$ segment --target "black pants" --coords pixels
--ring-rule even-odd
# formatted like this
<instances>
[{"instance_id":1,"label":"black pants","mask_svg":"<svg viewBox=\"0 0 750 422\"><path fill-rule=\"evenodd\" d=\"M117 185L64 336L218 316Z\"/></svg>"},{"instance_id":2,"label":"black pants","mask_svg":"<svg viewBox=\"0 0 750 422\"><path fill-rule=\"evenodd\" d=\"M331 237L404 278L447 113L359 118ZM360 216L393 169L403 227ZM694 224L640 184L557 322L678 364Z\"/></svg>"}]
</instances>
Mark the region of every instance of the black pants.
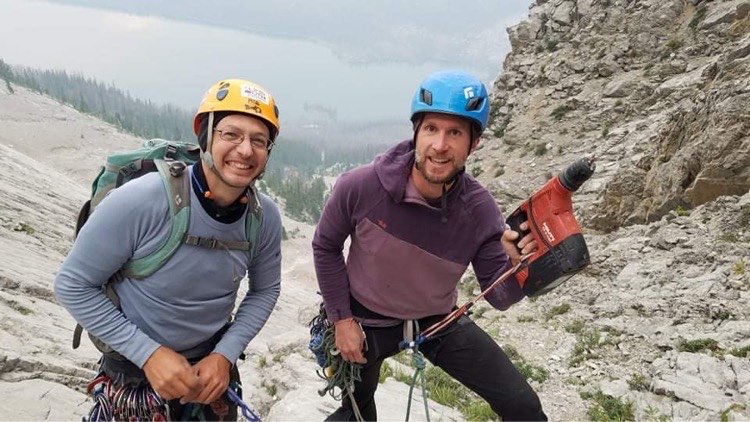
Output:
<instances>
[{"instance_id":1,"label":"black pants","mask_svg":"<svg viewBox=\"0 0 750 422\"><path fill-rule=\"evenodd\" d=\"M504 421L546 421L547 417L543 411L539 398L502 350L492 338L467 317L463 317L441 332L434 338L422 344L420 349L427 359L483 398ZM384 360L399 352L399 342L403 340L403 328L401 324L394 327L382 328L364 327L369 348L365 354L367 361L361 370L362 381L355 383L354 396L363 418L369 421L378 419L374 397L378 384L380 368ZM342 407L326 420L355 420L350 400L344 395ZM423 330L440 318L427 318L419 323Z\"/></svg>"}]
</instances>

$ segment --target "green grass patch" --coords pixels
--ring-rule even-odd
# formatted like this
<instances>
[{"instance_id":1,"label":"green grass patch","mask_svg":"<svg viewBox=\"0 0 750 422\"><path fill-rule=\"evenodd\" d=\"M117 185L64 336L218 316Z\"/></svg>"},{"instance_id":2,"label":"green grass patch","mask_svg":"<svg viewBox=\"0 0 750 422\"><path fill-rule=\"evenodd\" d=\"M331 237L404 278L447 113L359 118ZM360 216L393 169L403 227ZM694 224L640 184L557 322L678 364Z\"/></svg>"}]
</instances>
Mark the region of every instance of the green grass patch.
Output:
<instances>
[{"instance_id":1,"label":"green grass patch","mask_svg":"<svg viewBox=\"0 0 750 422\"><path fill-rule=\"evenodd\" d=\"M561 105L557 107L550 113L551 118L552 117L558 121L562 119L566 114L573 110L572 108L566 105Z\"/></svg>"},{"instance_id":2,"label":"green grass patch","mask_svg":"<svg viewBox=\"0 0 750 422\"><path fill-rule=\"evenodd\" d=\"M477 395L456 381L441 369L430 365L425 370L425 376L429 398L441 404L458 409L464 416L468 420L474 421L495 420L499 420L486 402L478 397Z\"/></svg>"},{"instance_id":3,"label":"green grass patch","mask_svg":"<svg viewBox=\"0 0 750 422\"><path fill-rule=\"evenodd\" d=\"M390 377L399 382L411 385L412 379L410 375L405 373L401 370L395 365L391 366L386 360L382 365L380 369L378 383L384 383L386 379ZM398 354L406 356L405 352Z\"/></svg>"},{"instance_id":4,"label":"green grass patch","mask_svg":"<svg viewBox=\"0 0 750 422\"><path fill-rule=\"evenodd\" d=\"M736 403L734 403L731 405L720 414L720 421L723 422L728 422L730 421L729 417L731 412L735 411L742 411L746 409L746 406L742 404ZM736 419L731 419L734 420Z\"/></svg>"},{"instance_id":5,"label":"green grass patch","mask_svg":"<svg viewBox=\"0 0 750 422\"><path fill-rule=\"evenodd\" d=\"M496 421L500 420L498 416L493 411L488 403L482 400L476 400L467 405L462 412L467 421Z\"/></svg>"},{"instance_id":6,"label":"green grass patch","mask_svg":"<svg viewBox=\"0 0 750 422\"><path fill-rule=\"evenodd\" d=\"M506 344L503 348L505 353L519 371L526 379L530 379L542 383L546 381L549 377L549 371L542 367L528 363L514 347Z\"/></svg>"},{"instance_id":7,"label":"green grass patch","mask_svg":"<svg viewBox=\"0 0 750 422\"><path fill-rule=\"evenodd\" d=\"M555 306L552 308L545 314L545 318L548 320L556 316L565 314L565 313L569 312L571 308L570 304L566 303L562 303L562 304Z\"/></svg>"},{"instance_id":8,"label":"green grass patch","mask_svg":"<svg viewBox=\"0 0 750 422\"><path fill-rule=\"evenodd\" d=\"M675 210L675 213L679 216L689 216L690 214L690 212L683 207L678 205Z\"/></svg>"},{"instance_id":9,"label":"green grass patch","mask_svg":"<svg viewBox=\"0 0 750 422\"><path fill-rule=\"evenodd\" d=\"M730 354L737 357L746 358L750 356L750 346L747 346L739 348L734 348L729 351L729 355Z\"/></svg>"},{"instance_id":10,"label":"green grass patch","mask_svg":"<svg viewBox=\"0 0 750 422\"><path fill-rule=\"evenodd\" d=\"M21 222L13 228L14 231L19 232L24 232L27 234L31 235L35 233L35 229L30 225L24 222Z\"/></svg>"},{"instance_id":11,"label":"green grass patch","mask_svg":"<svg viewBox=\"0 0 750 422\"><path fill-rule=\"evenodd\" d=\"M719 236L719 240L730 243L736 243L740 241L740 240L739 236L735 233L731 232L733 233L723 233L723 234Z\"/></svg>"},{"instance_id":12,"label":"green grass patch","mask_svg":"<svg viewBox=\"0 0 750 422\"><path fill-rule=\"evenodd\" d=\"M584 328L585 324L582 320L575 320L564 327L566 331L570 333L577 334L581 332Z\"/></svg>"},{"instance_id":13,"label":"green grass patch","mask_svg":"<svg viewBox=\"0 0 750 422\"><path fill-rule=\"evenodd\" d=\"M550 375L548 370L540 366L534 365L529 363L525 361L515 362L515 365L521 374L527 379L533 380L542 383L548 380Z\"/></svg>"},{"instance_id":14,"label":"green grass patch","mask_svg":"<svg viewBox=\"0 0 750 422\"><path fill-rule=\"evenodd\" d=\"M666 42L665 47L669 50L673 52L677 50L682 47L683 43L683 40L676 36L673 36Z\"/></svg>"},{"instance_id":15,"label":"green grass patch","mask_svg":"<svg viewBox=\"0 0 750 422\"><path fill-rule=\"evenodd\" d=\"M543 144L537 144L534 148L534 155L536 156L540 156L545 155L548 151L546 144L541 143Z\"/></svg>"},{"instance_id":16,"label":"green grass patch","mask_svg":"<svg viewBox=\"0 0 750 422\"><path fill-rule=\"evenodd\" d=\"M590 400L594 402L588 409L587 414L590 420L598 422L623 421L634 421L634 404L630 401L624 401L609 395L605 395L599 390L594 393L581 393L581 397L586 400Z\"/></svg>"},{"instance_id":17,"label":"green grass patch","mask_svg":"<svg viewBox=\"0 0 750 422\"><path fill-rule=\"evenodd\" d=\"M646 378L643 374L634 373L628 381L629 388L632 390L646 392L644 391L649 391L649 386L648 382Z\"/></svg>"},{"instance_id":18,"label":"green grass patch","mask_svg":"<svg viewBox=\"0 0 750 422\"><path fill-rule=\"evenodd\" d=\"M525 323L534 322L535 320L536 319L532 316L530 315L522 315L516 318L519 323Z\"/></svg>"},{"instance_id":19,"label":"green grass patch","mask_svg":"<svg viewBox=\"0 0 750 422\"><path fill-rule=\"evenodd\" d=\"M585 329L577 334L577 340L574 346L570 360L570 366L576 366L586 360L598 358L598 354L594 351L600 347L601 333L595 329Z\"/></svg>"},{"instance_id":20,"label":"green grass patch","mask_svg":"<svg viewBox=\"0 0 750 422\"><path fill-rule=\"evenodd\" d=\"M691 29L695 30L700 23L701 22L702 22L706 15L706 7L704 6L700 6L695 12L691 20L688 25Z\"/></svg>"},{"instance_id":21,"label":"green grass patch","mask_svg":"<svg viewBox=\"0 0 750 422\"><path fill-rule=\"evenodd\" d=\"M677 350L687 352L697 353L705 351L711 351L715 352L720 350L719 346L717 341L713 339L702 339L690 340L680 339L677 345Z\"/></svg>"},{"instance_id":22,"label":"green grass patch","mask_svg":"<svg viewBox=\"0 0 750 422\"><path fill-rule=\"evenodd\" d=\"M663 422L670 422L673 420L666 415L660 414L659 410L655 407L649 405L644 411L645 417L646 415L645 421Z\"/></svg>"},{"instance_id":23,"label":"green grass patch","mask_svg":"<svg viewBox=\"0 0 750 422\"><path fill-rule=\"evenodd\" d=\"M746 274L746 264L743 258L738 259L740 260L735 261L733 265L732 272L736 275L742 275Z\"/></svg>"}]
</instances>

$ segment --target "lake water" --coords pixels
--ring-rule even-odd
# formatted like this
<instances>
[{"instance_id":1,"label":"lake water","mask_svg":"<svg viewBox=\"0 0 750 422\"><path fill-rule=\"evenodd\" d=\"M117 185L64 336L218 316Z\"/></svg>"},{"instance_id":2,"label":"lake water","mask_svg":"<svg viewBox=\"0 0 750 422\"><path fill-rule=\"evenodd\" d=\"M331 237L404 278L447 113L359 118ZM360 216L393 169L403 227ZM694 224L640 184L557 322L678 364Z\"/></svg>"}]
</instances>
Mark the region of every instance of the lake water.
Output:
<instances>
[{"instance_id":1,"label":"lake water","mask_svg":"<svg viewBox=\"0 0 750 422\"><path fill-rule=\"evenodd\" d=\"M416 64L390 62L355 64L336 55L327 46L297 39L260 36L236 30L160 18L32 0L0 0L0 58L12 65L60 69L90 76L128 91L136 97L174 104L193 110L207 87L221 78L238 77L250 79L264 86L276 96L284 123L304 121L305 115L328 113L340 121L356 121L382 119L406 119L412 92L422 78L433 71L447 67L445 63L427 62ZM454 65L478 74L490 84L500 70L500 63L490 69L482 59L474 63L465 63L457 61Z\"/></svg>"}]
</instances>

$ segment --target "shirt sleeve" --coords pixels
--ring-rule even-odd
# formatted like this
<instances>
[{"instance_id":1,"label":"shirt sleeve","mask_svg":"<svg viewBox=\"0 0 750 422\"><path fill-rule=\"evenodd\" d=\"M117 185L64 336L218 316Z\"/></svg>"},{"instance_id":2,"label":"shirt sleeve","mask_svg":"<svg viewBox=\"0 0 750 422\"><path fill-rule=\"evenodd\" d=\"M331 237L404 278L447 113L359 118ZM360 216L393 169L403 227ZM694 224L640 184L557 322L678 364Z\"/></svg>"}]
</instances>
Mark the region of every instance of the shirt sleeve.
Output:
<instances>
[{"instance_id":1,"label":"shirt sleeve","mask_svg":"<svg viewBox=\"0 0 750 422\"><path fill-rule=\"evenodd\" d=\"M214 352L220 353L232 363L236 362L240 355L265 324L269 318L280 294L281 284L281 241L282 225L280 213L275 203L266 196L261 194L263 217L258 248L248 269L249 289L239 306L233 323L216 346Z\"/></svg>"},{"instance_id":2,"label":"shirt sleeve","mask_svg":"<svg viewBox=\"0 0 750 422\"><path fill-rule=\"evenodd\" d=\"M154 239L160 235L158 228L169 230L169 216L166 201L153 200L152 195L160 195L165 198L166 194L162 184L138 183L134 181L111 192L97 207L80 231L76 240L53 282L54 291L58 300L78 322L82 327L140 367L160 345L124 316L103 292L102 287L133 255L140 245ZM149 208L143 204L156 204Z\"/></svg>"},{"instance_id":3,"label":"shirt sleeve","mask_svg":"<svg viewBox=\"0 0 750 422\"><path fill-rule=\"evenodd\" d=\"M328 318L333 322L346 318L351 317L349 281L343 254L343 246L345 241L352 233L356 224L353 220L353 211L358 195L351 180L350 173L340 176L327 201L315 231L312 244L316 274Z\"/></svg>"},{"instance_id":4,"label":"shirt sleeve","mask_svg":"<svg viewBox=\"0 0 750 422\"><path fill-rule=\"evenodd\" d=\"M472 261L472 265L482 290L486 289L504 273L512 268L512 264L501 242L501 237L506 228L503 217L494 201L490 199L482 211L485 216L482 220L488 222L484 225L478 224L478 235L483 241ZM512 305L523 299L524 294L514 276L510 276L506 281L498 285L484 297L495 309L506 310Z\"/></svg>"}]
</instances>

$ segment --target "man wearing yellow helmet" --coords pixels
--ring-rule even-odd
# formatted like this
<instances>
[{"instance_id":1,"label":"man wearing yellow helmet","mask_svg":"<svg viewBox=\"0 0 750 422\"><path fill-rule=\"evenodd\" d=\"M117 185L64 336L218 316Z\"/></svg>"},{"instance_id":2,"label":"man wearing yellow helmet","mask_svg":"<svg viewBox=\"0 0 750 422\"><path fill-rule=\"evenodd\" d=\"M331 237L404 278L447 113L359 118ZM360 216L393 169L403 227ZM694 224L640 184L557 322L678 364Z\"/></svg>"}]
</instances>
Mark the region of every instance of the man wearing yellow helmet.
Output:
<instances>
[{"instance_id":1,"label":"man wearing yellow helmet","mask_svg":"<svg viewBox=\"0 0 750 422\"><path fill-rule=\"evenodd\" d=\"M164 182L158 172L148 173L113 190L97 207L81 230L54 283L57 298L87 331L118 353L102 357L102 371L117 384L142 385L146 381L163 399L170 400L168 418L180 420L197 414L207 418L236 419L237 408L222 398L231 380L240 378L235 365L249 342L260 330L270 315L280 292L280 261L281 219L276 205L266 196L257 192L253 184L263 173L280 127L275 99L263 88L247 80L230 79L218 82L206 92L192 123L201 149L201 159L185 170L181 180L189 181L189 225L181 245L157 271L141 279L125 276L110 285L119 299L120 307L116 307L102 291L102 286L132 260L149 255L171 236L170 206ZM246 276L253 282L229 325L241 281ZM259 233L255 245L248 237L251 223Z\"/></svg>"}]
</instances>

